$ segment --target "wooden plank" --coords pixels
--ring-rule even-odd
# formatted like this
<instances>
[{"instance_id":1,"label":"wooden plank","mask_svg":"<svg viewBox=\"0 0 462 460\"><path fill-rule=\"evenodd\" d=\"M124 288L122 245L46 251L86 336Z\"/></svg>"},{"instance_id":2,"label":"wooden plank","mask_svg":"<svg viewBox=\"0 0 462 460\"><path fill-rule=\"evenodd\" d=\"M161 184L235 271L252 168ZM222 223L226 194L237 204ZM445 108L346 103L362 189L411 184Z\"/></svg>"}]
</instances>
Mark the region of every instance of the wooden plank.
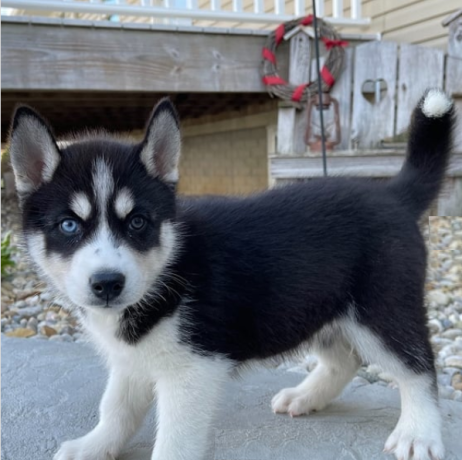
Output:
<instances>
[{"instance_id":1,"label":"wooden plank","mask_svg":"<svg viewBox=\"0 0 462 460\"><path fill-rule=\"evenodd\" d=\"M261 51L265 40L263 36L224 35L148 30L124 30L96 28L60 27L53 25L36 25L3 23L2 28L2 90L78 90L186 92L265 92L260 73ZM287 71L282 60L278 64L282 74Z\"/></svg>"},{"instance_id":2,"label":"wooden plank","mask_svg":"<svg viewBox=\"0 0 462 460\"><path fill-rule=\"evenodd\" d=\"M404 154L398 155L376 155L364 154L352 156L344 156L338 155L329 155L327 160L328 164L329 175L334 176L345 176L364 177L383 178L395 176L399 171L404 161ZM270 157L270 176L276 179L289 179L319 177L323 177L322 160L320 155L317 157L302 156ZM452 157L448 171L448 176L462 178L462 155L456 155Z\"/></svg>"},{"instance_id":3,"label":"wooden plank","mask_svg":"<svg viewBox=\"0 0 462 460\"><path fill-rule=\"evenodd\" d=\"M462 178L452 178L446 182L445 186L437 202L437 214L440 216L462 216Z\"/></svg>"},{"instance_id":4,"label":"wooden plank","mask_svg":"<svg viewBox=\"0 0 462 460\"><path fill-rule=\"evenodd\" d=\"M297 85L307 83L310 79L311 45L311 39L304 32L299 33L290 40L290 52L289 79L292 84ZM299 154L306 152L307 148L304 140L307 122L307 116L305 104L300 110L295 109L293 133L293 148L292 153Z\"/></svg>"},{"instance_id":5,"label":"wooden plank","mask_svg":"<svg viewBox=\"0 0 462 460\"><path fill-rule=\"evenodd\" d=\"M412 112L414 108L426 90L431 87L443 88L444 64L444 54L441 50L422 47L417 45L401 44L399 62L399 76L398 93L396 134L400 134L406 131L409 125Z\"/></svg>"},{"instance_id":6,"label":"wooden plank","mask_svg":"<svg viewBox=\"0 0 462 460\"><path fill-rule=\"evenodd\" d=\"M353 104L352 133L351 138L354 145L360 149L371 148L379 144L381 140L392 136L394 132L395 109L396 77L398 50L397 44L390 42L372 42L357 46L355 52ZM363 96L362 91L363 84L370 82L376 82L381 80L385 81L387 89L381 100L376 103L371 103Z\"/></svg>"},{"instance_id":7,"label":"wooden plank","mask_svg":"<svg viewBox=\"0 0 462 460\"><path fill-rule=\"evenodd\" d=\"M462 59L462 41L460 37L462 37L462 16L460 16L451 23L449 29L448 54L449 56L457 58Z\"/></svg>"},{"instance_id":8,"label":"wooden plank","mask_svg":"<svg viewBox=\"0 0 462 460\"><path fill-rule=\"evenodd\" d=\"M295 117L295 109L286 103L280 102L278 110L277 135L277 153L281 155L290 155L294 153L294 139Z\"/></svg>"},{"instance_id":9,"label":"wooden plank","mask_svg":"<svg viewBox=\"0 0 462 460\"><path fill-rule=\"evenodd\" d=\"M339 79L336 82L330 94L339 101L339 109L341 132L341 143L336 148L336 150L346 150L350 149L351 129L351 115L352 103L353 81L353 74L354 52L353 48L346 48L344 67Z\"/></svg>"},{"instance_id":10,"label":"wooden plank","mask_svg":"<svg viewBox=\"0 0 462 460\"><path fill-rule=\"evenodd\" d=\"M304 142L304 136L306 128L306 110L303 108L300 110L291 103L286 101L280 103L278 111L278 125L277 148L278 153L282 155L295 154L301 154L307 151L307 147ZM296 85L302 84L309 81L311 55L310 57L311 48L310 39L304 32L300 32L290 39L290 52L289 75L289 80L291 84Z\"/></svg>"},{"instance_id":11,"label":"wooden plank","mask_svg":"<svg viewBox=\"0 0 462 460\"><path fill-rule=\"evenodd\" d=\"M462 59L452 57L448 57L446 61L446 84L445 89L451 96L455 98L457 117L457 124L454 133L455 137L454 142L454 148L456 152L462 152L462 76Z\"/></svg>"}]
</instances>

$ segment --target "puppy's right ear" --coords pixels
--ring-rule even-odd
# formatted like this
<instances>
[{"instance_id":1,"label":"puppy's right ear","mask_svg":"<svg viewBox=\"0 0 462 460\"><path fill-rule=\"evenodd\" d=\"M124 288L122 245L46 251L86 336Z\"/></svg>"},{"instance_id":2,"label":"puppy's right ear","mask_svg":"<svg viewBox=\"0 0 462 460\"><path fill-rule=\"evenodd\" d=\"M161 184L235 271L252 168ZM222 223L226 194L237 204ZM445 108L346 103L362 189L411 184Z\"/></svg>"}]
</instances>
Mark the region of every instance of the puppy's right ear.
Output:
<instances>
[{"instance_id":1,"label":"puppy's right ear","mask_svg":"<svg viewBox=\"0 0 462 460\"><path fill-rule=\"evenodd\" d=\"M177 113L174 107L168 98L163 98L154 109L147 127L145 137L142 143L141 156L141 160L150 175L160 179L169 184L175 184L178 180L178 165L180 157L181 147L181 138Z\"/></svg>"},{"instance_id":2,"label":"puppy's right ear","mask_svg":"<svg viewBox=\"0 0 462 460\"><path fill-rule=\"evenodd\" d=\"M51 130L46 122L42 119L40 115L28 106L20 106L16 110L13 118L9 144L9 149L10 157L15 177L17 191L21 199L38 189L41 185L50 181L59 163L61 158L59 150Z\"/></svg>"}]
</instances>

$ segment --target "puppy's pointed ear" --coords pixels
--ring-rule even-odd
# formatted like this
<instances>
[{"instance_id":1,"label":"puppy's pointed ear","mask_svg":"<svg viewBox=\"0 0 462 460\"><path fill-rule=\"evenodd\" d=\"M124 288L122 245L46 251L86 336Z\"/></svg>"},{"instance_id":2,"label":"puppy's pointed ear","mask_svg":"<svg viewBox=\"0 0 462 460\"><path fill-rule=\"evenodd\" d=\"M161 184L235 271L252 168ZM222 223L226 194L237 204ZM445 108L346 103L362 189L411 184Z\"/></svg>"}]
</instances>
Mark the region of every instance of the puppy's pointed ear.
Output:
<instances>
[{"instance_id":1,"label":"puppy's pointed ear","mask_svg":"<svg viewBox=\"0 0 462 460\"><path fill-rule=\"evenodd\" d=\"M176 110L168 98L163 98L154 109L147 126L145 137L142 143L141 156L141 160L150 175L170 184L178 182L178 165L180 157L181 147L181 139L179 126L179 122Z\"/></svg>"},{"instance_id":2,"label":"puppy's pointed ear","mask_svg":"<svg viewBox=\"0 0 462 460\"><path fill-rule=\"evenodd\" d=\"M37 189L43 184L50 181L60 161L61 157L56 142L50 129L46 122L42 119L40 115L28 106L21 106L16 109L13 119L10 137L9 148L10 158L15 176L16 186L20 198L23 198Z\"/></svg>"}]
</instances>

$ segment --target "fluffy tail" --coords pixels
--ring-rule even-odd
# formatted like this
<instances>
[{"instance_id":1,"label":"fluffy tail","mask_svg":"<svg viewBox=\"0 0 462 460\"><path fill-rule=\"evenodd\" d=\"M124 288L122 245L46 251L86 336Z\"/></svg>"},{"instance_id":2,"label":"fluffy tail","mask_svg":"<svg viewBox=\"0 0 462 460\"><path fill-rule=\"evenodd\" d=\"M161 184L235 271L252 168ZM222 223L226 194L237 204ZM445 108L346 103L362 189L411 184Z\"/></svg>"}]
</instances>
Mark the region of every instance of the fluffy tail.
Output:
<instances>
[{"instance_id":1,"label":"fluffy tail","mask_svg":"<svg viewBox=\"0 0 462 460\"><path fill-rule=\"evenodd\" d=\"M390 181L389 185L392 189L407 206L417 219L429 208L433 200L437 197L442 185L452 147L452 132L455 121L453 101L442 91L437 89L429 89L414 110L409 135L406 160L399 174Z\"/></svg>"}]
</instances>

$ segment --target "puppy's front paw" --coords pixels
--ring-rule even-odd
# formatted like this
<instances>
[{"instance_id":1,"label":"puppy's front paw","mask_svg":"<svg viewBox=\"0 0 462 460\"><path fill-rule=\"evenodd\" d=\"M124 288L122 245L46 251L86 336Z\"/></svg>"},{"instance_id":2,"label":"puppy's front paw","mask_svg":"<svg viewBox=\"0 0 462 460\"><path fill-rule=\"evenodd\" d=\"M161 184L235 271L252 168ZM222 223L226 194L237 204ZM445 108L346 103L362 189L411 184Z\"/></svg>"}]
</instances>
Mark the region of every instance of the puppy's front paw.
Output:
<instances>
[{"instance_id":1,"label":"puppy's front paw","mask_svg":"<svg viewBox=\"0 0 462 460\"><path fill-rule=\"evenodd\" d=\"M386 452L395 454L396 459L401 460L442 460L444 457L444 448L439 431L430 429L425 432L415 432L411 426L402 426L397 426L386 442L384 450Z\"/></svg>"},{"instance_id":2,"label":"puppy's front paw","mask_svg":"<svg viewBox=\"0 0 462 460\"><path fill-rule=\"evenodd\" d=\"M115 460L115 456L103 448L87 435L81 438L69 441L63 443L58 451L53 458L53 460Z\"/></svg>"}]
</instances>

